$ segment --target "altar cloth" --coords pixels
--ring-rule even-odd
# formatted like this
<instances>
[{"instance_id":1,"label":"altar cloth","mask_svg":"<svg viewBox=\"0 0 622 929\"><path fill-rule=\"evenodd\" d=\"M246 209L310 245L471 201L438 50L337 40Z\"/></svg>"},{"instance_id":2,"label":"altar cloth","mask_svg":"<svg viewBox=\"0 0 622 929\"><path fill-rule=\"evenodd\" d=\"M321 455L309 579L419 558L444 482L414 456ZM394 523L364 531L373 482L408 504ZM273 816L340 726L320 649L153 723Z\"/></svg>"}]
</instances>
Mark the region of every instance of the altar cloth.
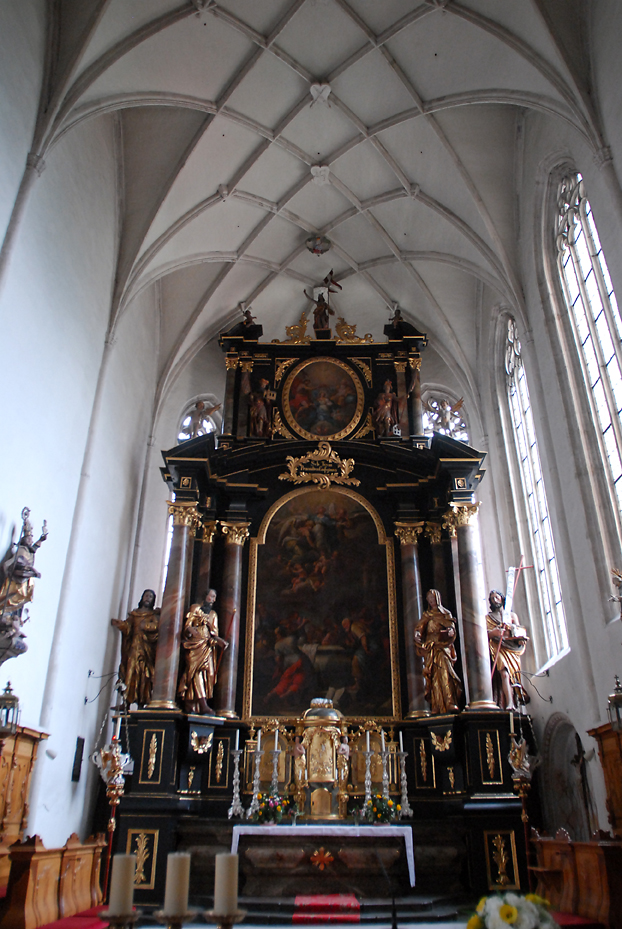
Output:
<instances>
[{"instance_id":1,"label":"altar cloth","mask_svg":"<svg viewBox=\"0 0 622 929\"><path fill-rule=\"evenodd\" d=\"M231 852L237 854L240 837L244 835L260 835L273 836L286 834L291 835L304 835L338 837L342 836L371 838L378 837L402 838L404 842L409 875L410 886L415 887L415 872L412 830L410 826L385 824L381 825L314 825L310 824L298 825L271 825L258 824L254 825L235 825L233 828Z\"/></svg>"}]
</instances>

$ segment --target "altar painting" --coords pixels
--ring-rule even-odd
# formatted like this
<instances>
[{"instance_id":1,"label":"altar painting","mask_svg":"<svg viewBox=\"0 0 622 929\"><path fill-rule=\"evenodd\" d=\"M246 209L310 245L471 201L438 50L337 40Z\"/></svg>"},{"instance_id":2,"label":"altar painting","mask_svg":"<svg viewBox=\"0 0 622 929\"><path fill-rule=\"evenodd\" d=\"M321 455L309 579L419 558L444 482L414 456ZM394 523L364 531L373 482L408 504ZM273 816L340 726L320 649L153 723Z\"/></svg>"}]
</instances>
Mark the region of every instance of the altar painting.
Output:
<instances>
[{"instance_id":1,"label":"altar painting","mask_svg":"<svg viewBox=\"0 0 622 929\"><path fill-rule=\"evenodd\" d=\"M396 667L392 548L388 545L379 520L363 505L362 498L350 490L296 490L268 517L255 549L254 623L247 640L252 653L247 705L251 716L298 716L308 708L312 697L328 697L347 716L392 716L399 711L394 703L399 688L393 686L393 671Z\"/></svg>"},{"instance_id":2,"label":"altar painting","mask_svg":"<svg viewBox=\"0 0 622 929\"><path fill-rule=\"evenodd\" d=\"M301 363L293 370L285 382L283 393L283 409L286 421L301 436L311 439L326 437L335 439L345 436L357 425L362 413L364 397L363 390L359 379L345 363L334 359L315 359Z\"/></svg>"}]
</instances>

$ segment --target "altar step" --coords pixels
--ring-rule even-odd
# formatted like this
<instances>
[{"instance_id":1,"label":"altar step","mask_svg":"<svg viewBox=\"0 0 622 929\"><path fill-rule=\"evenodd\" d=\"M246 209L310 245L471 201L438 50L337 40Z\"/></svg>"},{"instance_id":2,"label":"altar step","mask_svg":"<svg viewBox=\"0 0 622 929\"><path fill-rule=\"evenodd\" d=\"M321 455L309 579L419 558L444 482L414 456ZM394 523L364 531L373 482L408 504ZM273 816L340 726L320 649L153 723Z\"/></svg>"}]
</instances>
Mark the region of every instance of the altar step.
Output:
<instances>
[{"instance_id":1,"label":"altar step","mask_svg":"<svg viewBox=\"0 0 622 929\"><path fill-rule=\"evenodd\" d=\"M392 925L394 916L399 927L429 923L451 922L458 917L458 911L448 898L437 896L410 895L395 898L395 914L391 898L366 898L359 901L359 909L323 906L319 904L314 911L308 908L304 910L296 907L296 898L240 897L240 907L247 910L246 923L254 925L315 925L330 924L337 929L337 925L351 925L356 922L369 926Z\"/></svg>"}]
</instances>

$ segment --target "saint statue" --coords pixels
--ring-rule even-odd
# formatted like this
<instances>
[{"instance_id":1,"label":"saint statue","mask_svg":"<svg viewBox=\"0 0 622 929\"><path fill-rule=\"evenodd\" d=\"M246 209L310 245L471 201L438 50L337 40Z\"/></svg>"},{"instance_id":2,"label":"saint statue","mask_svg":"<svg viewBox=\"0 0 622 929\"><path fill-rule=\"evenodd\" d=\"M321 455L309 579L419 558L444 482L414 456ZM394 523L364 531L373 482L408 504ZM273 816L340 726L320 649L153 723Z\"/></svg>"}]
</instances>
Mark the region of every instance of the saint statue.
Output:
<instances>
[{"instance_id":1,"label":"saint statue","mask_svg":"<svg viewBox=\"0 0 622 929\"><path fill-rule=\"evenodd\" d=\"M207 715L214 715L213 711L208 705L207 700L212 698L217 677L216 648L227 649L228 643L218 636L218 617L213 607L217 595L215 590L210 589L203 604L193 604L187 616L182 638L182 645L185 652L185 664L183 673L179 683L178 694L183 701L186 712Z\"/></svg>"},{"instance_id":2,"label":"saint statue","mask_svg":"<svg viewBox=\"0 0 622 929\"><path fill-rule=\"evenodd\" d=\"M459 711L459 702L462 692L461 682L454 669L457 658L455 646L456 624L450 612L442 606L440 591L432 589L426 593L427 608L415 629L414 640L419 654L424 657L425 696L430 705L432 714L454 713Z\"/></svg>"},{"instance_id":3,"label":"saint statue","mask_svg":"<svg viewBox=\"0 0 622 929\"><path fill-rule=\"evenodd\" d=\"M137 608L129 613L126 620L112 619L110 623L122 633L121 657L119 676L126 686L125 699L128 705L135 703L140 706L148 705L151 699L155 667L155 656L159 625L160 609L155 608L156 596L154 590L146 589L143 593Z\"/></svg>"},{"instance_id":4,"label":"saint statue","mask_svg":"<svg viewBox=\"0 0 622 929\"><path fill-rule=\"evenodd\" d=\"M525 651L528 638L515 613L510 613L511 623L504 622L503 615L505 604L505 597L498 590L492 590L489 595L489 612L486 618L492 673L493 698L501 709L515 709L515 694L518 692L520 702L527 702L529 698L522 687L521 676L521 657Z\"/></svg>"},{"instance_id":5,"label":"saint statue","mask_svg":"<svg viewBox=\"0 0 622 929\"><path fill-rule=\"evenodd\" d=\"M393 434L393 429L399 421L399 405L398 398L393 390L392 381L386 380L383 387L383 392L379 394L375 402L372 414L375 430L377 436L389 436Z\"/></svg>"},{"instance_id":6,"label":"saint statue","mask_svg":"<svg viewBox=\"0 0 622 929\"><path fill-rule=\"evenodd\" d=\"M29 519L30 511L26 506L21 513L23 523L22 530L16 551L14 551L12 542L0 565L0 613L3 617L8 614L20 612L24 605L33 599L34 589L34 579L41 576L34 566L35 555L40 546L47 538L48 534L46 521L44 521L41 534L38 540L34 542L33 528Z\"/></svg>"},{"instance_id":7,"label":"saint statue","mask_svg":"<svg viewBox=\"0 0 622 929\"><path fill-rule=\"evenodd\" d=\"M306 751L304 746L300 740L300 736L296 734L292 752L294 763L295 799L299 812L303 812L305 804L305 787L307 786L306 757Z\"/></svg>"},{"instance_id":8,"label":"saint statue","mask_svg":"<svg viewBox=\"0 0 622 929\"><path fill-rule=\"evenodd\" d=\"M344 817L347 816L348 793L347 792L350 754L350 749L347 735L342 734L340 743L337 749L337 773L339 785L339 792L338 799L340 816Z\"/></svg>"}]
</instances>

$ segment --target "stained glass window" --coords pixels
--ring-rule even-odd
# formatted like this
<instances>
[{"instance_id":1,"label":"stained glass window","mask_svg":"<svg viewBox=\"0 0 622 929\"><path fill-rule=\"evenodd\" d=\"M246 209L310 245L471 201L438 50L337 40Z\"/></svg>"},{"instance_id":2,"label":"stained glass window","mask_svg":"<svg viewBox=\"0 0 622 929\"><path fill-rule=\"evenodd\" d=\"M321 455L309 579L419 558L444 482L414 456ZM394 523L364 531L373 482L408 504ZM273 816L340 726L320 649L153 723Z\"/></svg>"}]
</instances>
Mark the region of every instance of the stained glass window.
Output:
<instances>
[{"instance_id":1,"label":"stained glass window","mask_svg":"<svg viewBox=\"0 0 622 929\"><path fill-rule=\"evenodd\" d=\"M573 174L564 177L559 185L557 239L559 271L594 421L597 425L601 455L609 476L612 498L617 509L622 513L622 322L611 280L581 175Z\"/></svg>"},{"instance_id":2,"label":"stained glass window","mask_svg":"<svg viewBox=\"0 0 622 929\"><path fill-rule=\"evenodd\" d=\"M508 325L505 363L509 404L531 542L547 660L553 659L568 647L567 630L554 545L531 404L516 324L513 319L508 319Z\"/></svg>"}]
</instances>

